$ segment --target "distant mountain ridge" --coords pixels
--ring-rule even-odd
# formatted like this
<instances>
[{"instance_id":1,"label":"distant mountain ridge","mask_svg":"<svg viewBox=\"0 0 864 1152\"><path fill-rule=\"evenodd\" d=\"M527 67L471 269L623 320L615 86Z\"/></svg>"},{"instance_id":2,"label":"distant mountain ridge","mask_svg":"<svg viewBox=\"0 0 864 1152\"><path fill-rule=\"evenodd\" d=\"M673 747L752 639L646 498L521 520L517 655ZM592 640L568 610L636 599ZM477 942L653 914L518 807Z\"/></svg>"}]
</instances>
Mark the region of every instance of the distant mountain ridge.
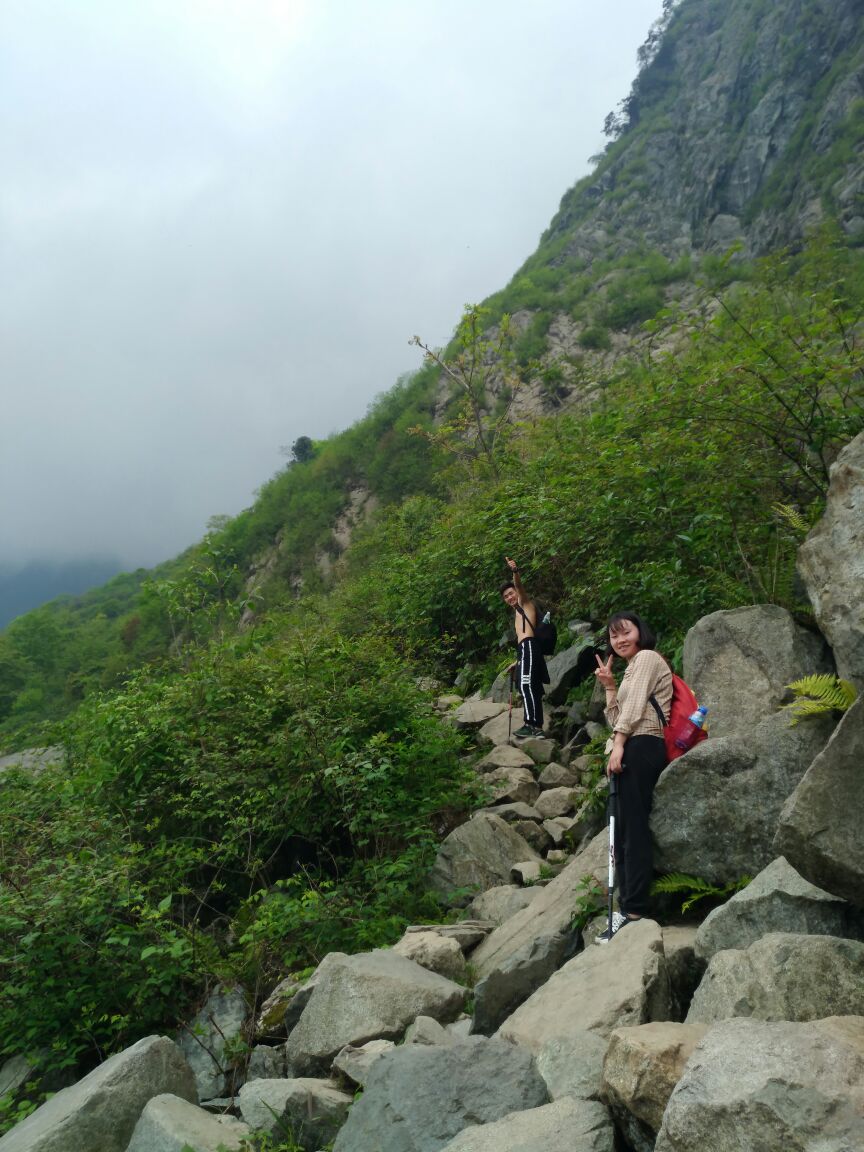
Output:
<instances>
[{"instance_id":1,"label":"distant mountain ridge","mask_svg":"<svg viewBox=\"0 0 864 1152\"><path fill-rule=\"evenodd\" d=\"M106 582L124 568L119 559L99 557L61 561L30 561L23 564L0 566L0 630L16 618L55 598L66 595L79 595Z\"/></svg>"}]
</instances>

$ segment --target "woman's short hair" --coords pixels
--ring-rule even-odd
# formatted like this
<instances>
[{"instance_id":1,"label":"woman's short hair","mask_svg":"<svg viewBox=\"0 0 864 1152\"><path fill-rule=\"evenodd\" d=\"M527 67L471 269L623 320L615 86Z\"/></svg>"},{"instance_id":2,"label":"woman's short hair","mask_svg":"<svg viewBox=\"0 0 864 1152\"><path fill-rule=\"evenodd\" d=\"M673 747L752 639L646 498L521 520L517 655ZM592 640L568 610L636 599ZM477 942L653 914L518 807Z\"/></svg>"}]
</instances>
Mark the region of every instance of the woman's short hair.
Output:
<instances>
[{"instance_id":1,"label":"woman's short hair","mask_svg":"<svg viewBox=\"0 0 864 1152\"><path fill-rule=\"evenodd\" d=\"M606 627L607 647L611 629L626 622L636 626L639 636L639 650L654 650L656 646L656 633L641 617L634 613L626 611L613 614L609 619Z\"/></svg>"}]
</instances>

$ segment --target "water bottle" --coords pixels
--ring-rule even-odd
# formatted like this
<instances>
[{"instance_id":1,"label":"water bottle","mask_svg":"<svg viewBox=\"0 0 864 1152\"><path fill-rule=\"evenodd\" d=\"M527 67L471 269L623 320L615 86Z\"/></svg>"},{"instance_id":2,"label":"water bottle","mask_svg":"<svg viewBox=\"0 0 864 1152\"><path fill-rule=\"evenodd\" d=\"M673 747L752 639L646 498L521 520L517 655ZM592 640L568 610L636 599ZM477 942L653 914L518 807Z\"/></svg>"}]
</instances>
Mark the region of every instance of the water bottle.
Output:
<instances>
[{"instance_id":1,"label":"water bottle","mask_svg":"<svg viewBox=\"0 0 864 1152\"><path fill-rule=\"evenodd\" d=\"M699 706L696 710L688 719L689 727L684 733L676 738L674 742L676 747L684 751L686 751L693 747L698 737L704 726L708 708L704 706Z\"/></svg>"}]
</instances>

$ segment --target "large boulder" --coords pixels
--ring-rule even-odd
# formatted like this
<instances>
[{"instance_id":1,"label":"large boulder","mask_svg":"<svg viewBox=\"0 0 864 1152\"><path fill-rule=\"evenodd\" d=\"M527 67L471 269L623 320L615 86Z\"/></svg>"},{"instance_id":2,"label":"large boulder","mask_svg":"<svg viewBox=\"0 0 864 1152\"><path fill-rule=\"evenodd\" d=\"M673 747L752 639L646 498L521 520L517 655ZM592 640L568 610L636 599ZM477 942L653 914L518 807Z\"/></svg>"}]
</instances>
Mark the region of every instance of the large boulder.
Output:
<instances>
[{"instance_id":1,"label":"large boulder","mask_svg":"<svg viewBox=\"0 0 864 1152\"><path fill-rule=\"evenodd\" d=\"M771 1022L736 1019L713 1025L697 1047L669 1101L656 1144L656 1152L728 1152L732 1149L757 1149L774 1152L853 1152L864 1147L864 1017L834 1017L809 1023Z\"/></svg>"},{"instance_id":2,"label":"large boulder","mask_svg":"<svg viewBox=\"0 0 864 1152\"><path fill-rule=\"evenodd\" d=\"M699 957L707 961L718 951L731 949L745 949L762 937L775 932L837 936L859 935L860 919L846 902L809 883L783 857L779 857L755 877L751 883L724 904L710 912L696 933L695 948Z\"/></svg>"},{"instance_id":3,"label":"large boulder","mask_svg":"<svg viewBox=\"0 0 864 1152\"><path fill-rule=\"evenodd\" d=\"M851 681L864 691L864 517L864 433L860 433L841 453L832 467L825 513L799 549L798 565L820 628L831 644L839 676Z\"/></svg>"},{"instance_id":4,"label":"large boulder","mask_svg":"<svg viewBox=\"0 0 864 1152\"><path fill-rule=\"evenodd\" d=\"M498 1121L466 1128L444 1148L444 1152L539 1152L614 1152L614 1130L607 1111L600 1103L566 1097L556 1102L532 1109L516 1112Z\"/></svg>"},{"instance_id":5,"label":"large boulder","mask_svg":"<svg viewBox=\"0 0 864 1152\"><path fill-rule=\"evenodd\" d=\"M210 1113L182 1098L169 1094L155 1096L147 1103L135 1127L126 1152L184 1152L192 1147L197 1152L238 1152L247 1147L252 1134L248 1125L230 1116L218 1119Z\"/></svg>"},{"instance_id":6,"label":"large boulder","mask_svg":"<svg viewBox=\"0 0 864 1152\"><path fill-rule=\"evenodd\" d=\"M534 762L530 756L511 744L496 745L474 765L477 772L488 772L497 768L518 767L533 768Z\"/></svg>"},{"instance_id":7,"label":"large boulder","mask_svg":"<svg viewBox=\"0 0 864 1152\"><path fill-rule=\"evenodd\" d=\"M651 828L655 843L654 868L660 872L681 872L702 877L716 884L725 884L762 871L777 854L772 844L783 805L827 741L833 728L833 718L822 717L792 726L788 713L778 712L757 723L746 741L730 737L707 740L674 762L662 773L654 794Z\"/></svg>"},{"instance_id":8,"label":"large boulder","mask_svg":"<svg viewBox=\"0 0 864 1152\"><path fill-rule=\"evenodd\" d=\"M604 1094L619 1126L628 1138L628 1143L635 1148L651 1148L661 1125L667 1103L692 1053L707 1031L707 1026L667 1022L656 1022L633 1027L620 1028L612 1032L603 1067L603 1082Z\"/></svg>"},{"instance_id":9,"label":"large boulder","mask_svg":"<svg viewBox=\"0 0 864 1152\"><path fill-rule=\"evenodd\" d=\"M144 1107L153 1097L168 1093L197 1104L197 1097L194 1076L178 1047L167 1037L150 1036L110 1058L76 1084L59 1092L0 1139L1 1152L74 1152L93 1149L102 1152L124 1152Z\"/></svg>"},{"instance_id":10,"label":"large boulder","mask_svg":"<svg viewBox=\"0 0 864 1152\"><path fill-rule=\"evenodd\" d=\"M447 714L446 720L459 730L474 729L480 728L491 720L501 715L506 709L505 705L488 701L471 699L464 702L451 712Z\"/></svg>"},{"instance_id":11,"label":"large boulder","mask_svg":"<svg viewBox=\"0 0 864 1152\"><path fill-rule=\"evenodd\" d=\"M470 915L481 920L490 921L497 926L503 923L518 912L529 906L543 890L539 887L523 888L508 884L495 886L475 897L468 909Z\"/></svg>"},{"instance_id":12,"label":"large boulder","mask_svg":"<svg viewBox=\"0 0 864 1152\"><path fill-rule=\"evenodd\" d=\"M505 802L522 802L532 805L541 791L531 768L523 767L502 767L493 769L486 774L482 782L488 798L487 802L491 804Z\"/></svg>"},{"instance_id":13,"label":"large boulder","mask_svg":"<svg viewBox=\"0 0 864 1152\"><path fill-rule=\"evenodd\" d=\"M364 1087L372 1066L387 1052L395 1048L395 1042L388 1040L374 1040L358 1047L349 1044L339 1052L334 1060L332 1068L337 1073L353 1084ZM421 1016L417 1019L430 1019Z\"/></svg>"},{"instance_id":14,"label":"large boulder","mask_svg":"<svg viewBox=\"0 0 864 1152\"><path fill-rule=\"evenodd\" d=\"M660 926L645 918L620 931L608 945L589 947L561 968L502 1024L496 1035L537 1053L550 1040L564 1037L584 1029L607 1037L614 1028L668 1019L670 1008L670 993Z\"/></svg>"},{"instance_id":15,"label":"large boulder","mask_svg":"<svg viewBox=\"0 0 864 1152\"><path fill-rule=\"evenodd\" d=\"M441 936L433 930L408 932L392 947L394 952L411 960L430 971L435 972L451 980L462 981L466 976L466 964L463 953L456 938Z\"/></svg>"},{"instance_id":16,"label":"large boulder","mask_svg":"<svg viewBox=\"0 0 864 1152\"><path fill-rule=\"evenodd\" d=\"M546 660L550 683L546 686L545 699L550 705L559 705L565 703L570 688L591 676L596 668L595 649L592 636L584 635L574 644Z\"/></svg>"},{"instance_id":17,"label":"large boulder","mask_svg":"<svg viewBox=\"0 0 864 1152\"><path fill-rule=\"evenodd\" d=\"M595 1032L577 1031L564 1036L553 1038L542 1045L535 1055L537 1067L546 1084L551 1101L570 1096L582 1099L600 1099L602 1092L602 1078L603 1064L609 1041Z\"/></svg>"},{"instance_id":18,"label":"large boulder","mask_svg":"<svg viewBox=\"0 0 864 1152\"><path fill-rule=\"evenodd\" d=\"M843 717L824 750L814 761L782 809L774 845L809 882L864 908L864 821L860 818L864 807L864 697L860 697ZM810 722L802 721L798 728Z\"/></svg>"},{"instance_id":19,"label":"large boulder","mask_svg":"<svg viewBox=\"0 0 864 1152\"><path fill-rule=\"evenodd\" d=\"M701 703L707 706L710 731L713 737L737 737L746 740L763 718L782 704L788 695L787 684L807 674L834 670L823 638L798 626L787 611L775 605L760 605L716 612L699 620L686 635L683 654L684 675Z\"/></svg>"},{"instance_id":20,"label":"large boulder","mask_svg":"<svg viewBox=\"0 0 864 1152\"><path fill-rule=\"evenodd\" d=\"M328 1079L298 1077L291 1079L258 1080L243 1086L239 1092L238 1102L242 1117L251 1128L282 1140L287 1132L307 1152L313 1152L332 1140L343 1123L353 1102L353 1095L343 1091Z\"/></svg>"},{"instance_id":21,"label":"large boulder","mask_svg":"<svg viewBox=\"0 0 864 1152\"><path fill-rule=\"evenodd\" d=\"M516 1111L534 1108L547 1102L546 1088L527 1050L477 1037L459 1041L448 1047L413 1045L400 1047L378 1059L370 1072L364 1093L355 1104L333 1147L336 1152L437 1152L470 1124L488 1124Z\"/></svg>"},{"instance_id":22,"label":"large boulder","mask_svg":"<svg viewBox=\"0 0 864 1152\"><path fill-rule=\"evenodd\" d=\"M549 884L540 890L528 907L514 915L493 932L472 954L472 964L476 973L474 1031L484 1033L492 1031L563 963L573 955L579 943L579 934L571 928L580 888L586 876L599 878L605 867L607 856L607 841L604 835L577 857Z\"/></svg>"},{"instance_id":23,"label":"large boulder","mask_svg":"<svg viewBox=\"0 0 864 1152\"><path fill-rule=\"evenodd\" d=\"M249 1011L245 994L238 988L219 986L209 997L206 1003L189 1025L177 1038L177 1042L195 1076L199 1100L206 1100L223 1096L230 1087L231 1064L230 1051L243 1034Z\"/></svg>"},{"instance_id":24,"label":"large boulder","mask_svg":"<svg viewBox=\"0 0 864 1152\"><path fill-rule=\"evenodd\" d=\"M454 1019L461 1010L467 994L466 989L389 950L381 950L349 956L332 952L329 966L318 982L297 1024L290 1034L286 1046L287 1066L296 1077L328 1071L334 1057L348 1044L361 1045L371 1039L397 1039L418 1015L427 1015L444 1022Z\"/></svg>"},{"instance_id":25,"label":"large boulder","mask_svg":"<svg viewBox=\"0 0 864 1152\"><path fill-rule=\"evenodd\" d=\"M451 832L440 847L429 877L430 888L443 897L452 898L455 891L463 893L456 902L467 904L475 890L482 890L509 882L512 867L517 863L541 857L500 817L485 813L477 813L474 817Z\"/></svg>"},{"instance_id":26,"label":"large boulder","mask_svg":"<svg viewBox=\"0 0 864 1152\"><path fill-rule=\"evenodd\" d=\"M505 1019L556 971L564 963L576 954L581 939L579 931L568 924L553 933L537 935L522 948L506 957L501 963L476 982L474 988L474 1010L472 1033L491 1035Z\"/></svg>"},{"instance_id":27,"label":"large boulder","mask_svg":"<svg viewBox=\"0 0 864 1152\"><path fill-rule=\"evenodd\" d=\"M768 1020L807 1021L829 1016L864 1015L864 943L828 936L773 933L758 940L745 950L721 951L713 956L694 996L687 1017L687 1023L710 1023L739 1016Z\"/></svg>"}]
</instances>

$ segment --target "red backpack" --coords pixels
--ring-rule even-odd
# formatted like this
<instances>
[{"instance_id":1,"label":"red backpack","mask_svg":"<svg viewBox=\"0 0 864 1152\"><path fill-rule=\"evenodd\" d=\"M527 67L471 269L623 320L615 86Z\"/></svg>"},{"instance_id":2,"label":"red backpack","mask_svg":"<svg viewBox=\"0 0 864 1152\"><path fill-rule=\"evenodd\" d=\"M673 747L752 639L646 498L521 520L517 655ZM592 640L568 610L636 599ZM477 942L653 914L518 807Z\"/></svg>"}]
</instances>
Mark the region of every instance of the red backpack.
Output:
<instances>
[{"instance_id":1,"label":"red backpack","mask_svg":"<svg viewBox=\"0 0 864 1152\"><path fill-rule=\"evenodd\" d=\"M672 672L673 691L668 722L665 718L657 700L653 695L649 698L657 713L661 723L669 762L681 756L690 748L678 747L675 741L683 737L689 737L693 740L689 747L694 747L708 736L706 729L698 729L694 739L691 735L694 727L689 719L699 706L697 698L687 683Z\"/></svg>"}]
</instances>

